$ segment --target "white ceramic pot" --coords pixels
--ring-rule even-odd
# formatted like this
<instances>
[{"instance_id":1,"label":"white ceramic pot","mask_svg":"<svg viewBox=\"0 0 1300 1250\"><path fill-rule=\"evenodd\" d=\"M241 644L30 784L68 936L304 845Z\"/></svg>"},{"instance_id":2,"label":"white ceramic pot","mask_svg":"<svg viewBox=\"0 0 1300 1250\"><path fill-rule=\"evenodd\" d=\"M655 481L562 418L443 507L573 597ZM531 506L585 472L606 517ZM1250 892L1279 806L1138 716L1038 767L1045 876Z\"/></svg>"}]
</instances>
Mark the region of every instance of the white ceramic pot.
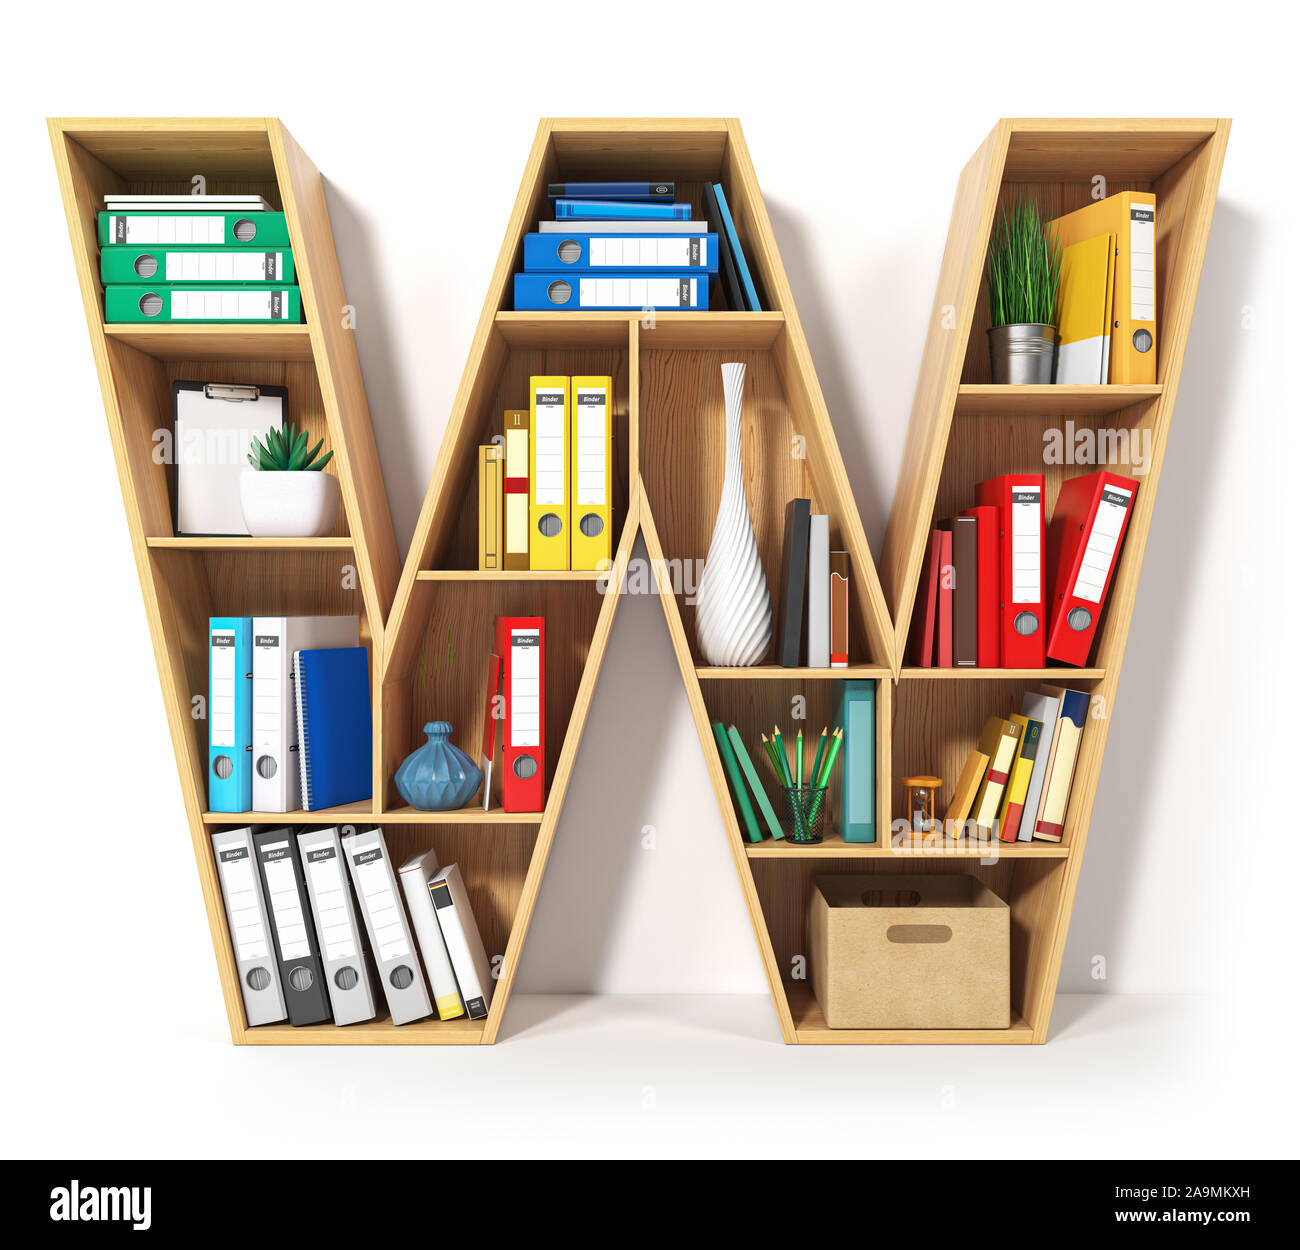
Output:
<instances>
[{"instance_id":1,"label":"white ceramic pot","mask_svg":"<svg viewBox=\"0 0 1300 1250\"><path fill-rule=\"evenodd\" d=\"M340 501L339 480L332 474L321 471L259 471L250 469L240 474L240 503L245 524L250 534L256 537L321 537L329 535L334 528Z\"/></svg>"}]
</instances>

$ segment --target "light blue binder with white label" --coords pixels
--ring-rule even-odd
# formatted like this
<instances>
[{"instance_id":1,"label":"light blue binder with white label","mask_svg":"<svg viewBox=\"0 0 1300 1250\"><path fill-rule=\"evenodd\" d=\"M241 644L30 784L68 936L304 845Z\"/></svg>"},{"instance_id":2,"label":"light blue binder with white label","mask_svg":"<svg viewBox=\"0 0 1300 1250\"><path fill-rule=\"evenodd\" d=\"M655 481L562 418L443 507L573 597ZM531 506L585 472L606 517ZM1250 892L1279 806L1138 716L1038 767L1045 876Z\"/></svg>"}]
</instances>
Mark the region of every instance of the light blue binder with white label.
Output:
<instances>
[{"instance_id":1,"label":"light blue binder with white label","mask_svg":"<svg viewBox=\"0 0 1300 1250\"><path fill-rule=\"evenodd\" d=\"M839 720L845 737L841 763L841 832L845 843L872 843L876 842L876 684L874 680L847 680L840 683Z\"/></svg>"},{"instance_id":2,"label":"light blue binder with white label","mask_svg":"<svg viewBox=\"0 0 1300 1250\"><path fill-rule=\"evenodd\" d=\"M248 813L252 805L252 617L216 617L209 622L210 652L208 709L209 747L208 791L210 812Z\"/></svg>"}]
</instances>

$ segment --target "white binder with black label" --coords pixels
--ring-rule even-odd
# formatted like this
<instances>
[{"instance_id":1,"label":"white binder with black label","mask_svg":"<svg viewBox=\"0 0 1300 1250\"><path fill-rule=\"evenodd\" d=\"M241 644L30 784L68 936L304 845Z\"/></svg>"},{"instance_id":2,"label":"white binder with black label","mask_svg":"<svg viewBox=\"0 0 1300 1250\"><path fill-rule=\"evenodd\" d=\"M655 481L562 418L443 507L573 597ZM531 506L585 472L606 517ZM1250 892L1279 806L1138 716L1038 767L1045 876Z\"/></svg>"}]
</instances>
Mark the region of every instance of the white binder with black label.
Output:
<instances>
[{"instance_id":1,"label":"white binder with black label","mask_svg":"<svg viewBox=\"0 0 1300 1250\"><path fill-rule=\"evenodd\" d=\"M213 849L247 1020L249 1027L283 1021L288 1015L282 990L276 956L272 944L267 910L259 875L253 856L251 828L241 828L212 834Z\"/></svg>"}]
</instances>

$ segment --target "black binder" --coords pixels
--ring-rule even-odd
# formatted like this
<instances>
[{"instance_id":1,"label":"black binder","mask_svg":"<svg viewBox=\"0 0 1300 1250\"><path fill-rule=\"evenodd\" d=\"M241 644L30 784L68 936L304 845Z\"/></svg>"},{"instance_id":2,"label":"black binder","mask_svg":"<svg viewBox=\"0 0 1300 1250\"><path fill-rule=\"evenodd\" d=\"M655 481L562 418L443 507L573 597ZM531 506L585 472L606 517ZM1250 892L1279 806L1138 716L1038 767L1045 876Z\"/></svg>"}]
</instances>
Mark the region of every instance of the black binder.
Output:
<instances>
[{"instance_id":1,"label":"black binder","mask_svg":"<svg viewBox=\"0 0 1300 1250\"><path fill-rule=\"evenodd\" d=\"M327 986L296 836L288 827L255 831L253 838L258 870L263 888L285 1000L291 1025L300 1026L327 1022L332 1019Z\"/></svg>"},{"instance_id":2,"label":"black binder","mask_svg":"<svg viewBox=\"0 0 1300 1250\"><path fill-rule=\"evenodd\" d=\"M799 667L801 663L801 650L804 615L806 611L810 532L811 501L807 499L792 499L786 505L777 629L777 663L784 667Z\"/></svg>"}]
</instances>

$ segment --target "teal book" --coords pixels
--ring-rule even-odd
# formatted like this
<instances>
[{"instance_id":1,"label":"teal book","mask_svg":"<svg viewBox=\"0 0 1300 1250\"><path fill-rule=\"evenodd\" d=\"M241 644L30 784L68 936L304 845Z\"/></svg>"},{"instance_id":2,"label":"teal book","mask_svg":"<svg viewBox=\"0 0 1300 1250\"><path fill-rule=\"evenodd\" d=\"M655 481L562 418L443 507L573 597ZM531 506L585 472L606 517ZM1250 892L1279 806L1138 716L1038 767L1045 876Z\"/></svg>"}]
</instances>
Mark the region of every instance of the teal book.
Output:
<instances>
[{"instance_id":1,"label":"teal book","mask_svg":"<svg viewBox=\"0 0 1300 1250\"><path fill-rule=\"evenodd\" d=\"M286 248L270 249L253 246L217 246L202 244L164 244L160 245L106 245L100 252L100 274L103 284L138 284L142 282L189 283L267 283L296 284L291 250Z\"/></svg>"},{"instance_id":2,"label":"teal book","mask_svg":"<svg viewBox=\"0 0 1300 1250\"><path fill-rule=\"evenodd\" d=\"M735 801L735 805L750 842L762 841L762 834L746 790L743 776L725 728L721 722L711 725L719 752Z\"/></svg>"},{"instance_id":3,"label":"teal book","mask_svg":"<svg viewBox=\"0 0 1300 1250\"><path fill-rule=\"evenodd\" d=\"M187 210L170 212L146 211L125 213L104 211L98 212L98 241L100 245L146 245L169 244L244 245L287 248L290 242L284 213L267 211L221 212Z\"/></svg>"},{"instance_id":4,"label":"teal book","mask_svg":"<svg viewBox=\"0 0 1300 1250\"><path fill-rule=\"evenodd\" d=\"M728 727L727 734L742 773L752 789L757 806L767 824L773 839L783 839L783 833L780 823L760 780L751 758L735 725Z\"/></svg>"},{"instance_id":5,"label":"teal book","mask_svg":"<svg viewBox=\"0 0 1300 1250\"><path fill-rule=\"evenodd\" d=\"M839 700L839 720L844 736L841 763L841 832L845 843L873 843L877 841L876 824L876 685L874 680L853 679L840 683Z\"/></svg>"}]
</instances>

